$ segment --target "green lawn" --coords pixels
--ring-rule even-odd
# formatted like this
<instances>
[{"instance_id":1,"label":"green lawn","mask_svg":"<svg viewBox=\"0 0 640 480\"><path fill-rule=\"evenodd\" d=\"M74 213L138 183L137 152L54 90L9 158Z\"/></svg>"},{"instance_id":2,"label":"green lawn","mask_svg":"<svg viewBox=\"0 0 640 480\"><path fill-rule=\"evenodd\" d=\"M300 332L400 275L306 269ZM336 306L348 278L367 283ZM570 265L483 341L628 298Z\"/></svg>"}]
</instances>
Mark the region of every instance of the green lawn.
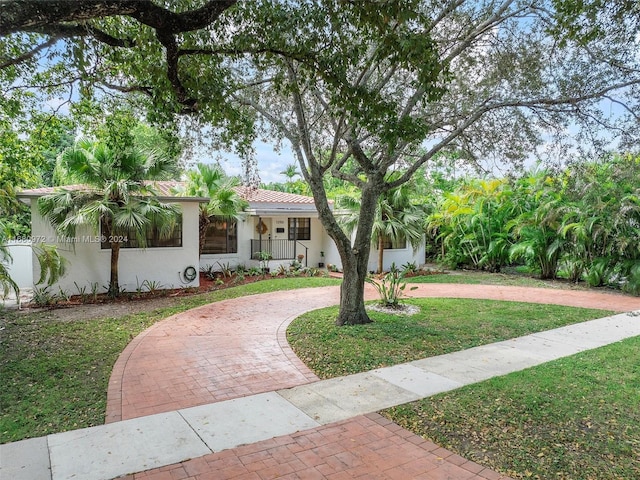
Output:
<instances>
[{"instance_id":1,"label":"green lawn","mask_svg":"<svg viewBox=\"0 0 640 480\"><path fill-rule=\"evenodd\" d=\"M417 402L386 410L383 414L402 426L467 458L516 478L575 480L640 479L640 336L628 340L466 387Z\"/></svg>"},{"instance_id":2,"label":"green lawn","mask_svg":"<svg viewBox=\"0 0 640 480\"><path fill-rule=\"evenodd\" d=\"M382 414L415 433L476 462L515 478L549 480L628 480L640 478L640 336L631 339L419 401L386 410ZM443 353L607 315L605 311L506 302L444 299L412 299L405 302L421 306L421 313L414 316L391 316L371 311L375 324L337 328L331 323L336 309L325 309L308 313L292 322L288 332L289 340L300 357L323 379Z\"/></svg>"},{"instance_id":3,"label":"green lawn","mask_svg":"<svg viewBox=\"0 0 640 480\"><path fill-rule=\"evenodd\" d=\"M640 339L629 340L385 411L385 415L409 429L469 458L516 478L575 480L629 479L640 478ZM0 366L1 387L0 443L104 423L107 383L114 361L132 338L152 324L175 313L223 299L278 290L335 284L340 281L322 278L274 279L191 297L176 298L172 306L123 317L76 321L52 320L42 313L20 314L4 311ZM323 378L347 374L457 350L608 315L607 311L505 302L451 299L412 299L406 301L422 308L415 316L393 316L371 311L374 323L362 326L335 327L336 307L308 313L293 322L288 331L289 340L300 357ZM509 276L467 273L420 277L422 281L548 286L546 282Z\"/></svg>"},{"instance_id":4,"label":"green lawn","mask_svg":"<svg viewBox=\"0 0 640 480\"><path fill-rule=\"evenodd\" d=\"M373 311L369 314L375 323L364 325L336 327L334 323L338 307L332 307L307 313L293 321L287 330L288 341L298 356L321 378L341 376L455 351L516 337L569 324L606 316L613 312L559 306L469 299L414 298L404 302L420 307L420 313L412 316L390 315Z\"/></svg>"},{"instance_id":5,"label":"green lawn","mask_svg":"<svg viewBox=\"0 0 640 480\"><path fill-rule=\"evenodd\" d=\"M196 296L176 298L174 305L117 318L104 318L79 321L49 320L46 311L26 314L0 310L2 317L0 371L2 382L0 390L0 444L78 428L103 424L105 417L107 384L112 368L120 353L135 336L154 323L169 316L195 307L230 298L279 290L340 284L334 278L294 278L267 280Z\"/></svg>"}]
</instances>

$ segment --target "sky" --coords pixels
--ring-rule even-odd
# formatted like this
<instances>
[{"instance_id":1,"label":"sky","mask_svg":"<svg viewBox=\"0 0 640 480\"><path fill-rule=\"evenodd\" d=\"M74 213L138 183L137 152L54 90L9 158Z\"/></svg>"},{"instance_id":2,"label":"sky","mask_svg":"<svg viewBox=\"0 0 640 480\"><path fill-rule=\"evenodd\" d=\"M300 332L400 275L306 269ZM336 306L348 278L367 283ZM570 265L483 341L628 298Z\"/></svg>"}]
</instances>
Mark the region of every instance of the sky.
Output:
<instances>
[{"instance_id":1,"label":"sky","mask_svg":"<svg viewBox=\"0 0 640 480\"><path fill-rule=\"evenodd\" d=\"M262 183L270 183L274 182L283 183L286 181L286 177L280 173L285 170L286 166L297 162L291 150L286 141L283 141L279 151L276 151L271 144L261 141L256 141L254 144L260 179ZM209 157L203 156L197 160L206 163L213 163L218 161L227 175L242 175L241 161L240 157L234 154L225 152L217 152Z\"/></svg>"}]
</instances>

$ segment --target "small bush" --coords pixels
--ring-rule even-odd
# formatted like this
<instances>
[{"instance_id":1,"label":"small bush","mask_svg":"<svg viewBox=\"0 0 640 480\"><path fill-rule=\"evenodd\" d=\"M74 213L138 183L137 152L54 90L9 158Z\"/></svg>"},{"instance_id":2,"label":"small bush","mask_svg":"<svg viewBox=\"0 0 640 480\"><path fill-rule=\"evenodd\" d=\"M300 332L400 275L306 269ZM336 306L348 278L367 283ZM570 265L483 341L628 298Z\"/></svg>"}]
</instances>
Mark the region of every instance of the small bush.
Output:
<instances>
[{"instance_id":1,"label":"small bush","mask_svg":"<svg viewBox=\"0 0 640 480\"><path fill-rule=\"evenodd\" d=\"M215 280L217 276L214 265L208 264L200 268L200 272L204 274L208 279Z\"/></svg>"},{"instance_id":2,"label":"small bush","mask_svg":"<svg viewBox=\"0 0 640 480\"><path fill-rule=\"evenodd\" d=\"M390 271L383 276L379 281L377 281L371 277L367 277L366 281L374 286L380 296L380 302L383 306L395 308L398 307L400 299L406 287L406 281L404 281L407 271L398 269L394 262L391 266ZM414 289L418 287L411 287Z\"/></svg>"},{"instance_id":3,"label":"small bush","mask_svg":"<svg viewBox=\"0 0 640 480\"><path fill-rule=\"evenodd\" d=\"M226 263L217 262L217 263L220 268L220 272L224 278L231 278L232 274L233 274L233 270L228 262Z\"/></svg>"},{"instance_id":4,"label":"small bush","mask_svg":"<svg viewBox=\"0 0 640 480\"><path fill-rule=\"evenodd\" d=\"M35 287L33 291L32 303L38 306L49 306L54 305L58 302L58 298L56 294L51 292L49 287L45 287L41 288Z\"/></svg>"}]
</instances>

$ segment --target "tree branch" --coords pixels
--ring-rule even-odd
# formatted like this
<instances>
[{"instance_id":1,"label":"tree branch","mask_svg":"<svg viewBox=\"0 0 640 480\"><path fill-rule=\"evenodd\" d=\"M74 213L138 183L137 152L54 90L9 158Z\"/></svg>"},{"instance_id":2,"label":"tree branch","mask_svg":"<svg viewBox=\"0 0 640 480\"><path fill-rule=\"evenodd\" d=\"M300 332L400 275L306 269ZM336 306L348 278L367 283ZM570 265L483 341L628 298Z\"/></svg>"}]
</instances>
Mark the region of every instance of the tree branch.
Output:
<instances>
[{"instance_id":1,"label":"tree branch","mask_svg":"<svg viewBox=\"0 0 640 480\"><path fill-rule=\"evenodd\" d=\"M52 36L56 41L62 38L82 37L91 36L102 43L115 47L132 47L136 44L130 39L121 39L113 36L97 28L87 24L55 24L44 28L24 29L27 31Z\"/></svg>"},{"instance_id":2,"label":"tree branch","mask_svg":"<svg viewBox=\"0 0 640 480\"><path fill-rule=\"evenodd\" d=\"M640 121L640 115L632 110L628 105L607 95L604 95L603 98L605 98L611 102L619 105L623 108L630 114L638 121Z\"/></svg>"},{"instance_id":3,"label":"tree branch","mask_svg":"<svg viewBox=\"0 0 640 480\"><path fill-rule=\"evenodd\" d=\"M52 37L47 41L37 46L31 50L17 57L7 60L0 64L0 70L8 67L14 65L28 61L41 51L53 45L58 41L59 37Z\"/></svg>"},{"instance_id":4,"label":"tree branch","mask_svg":"<svg viewBox=\"0 0 640 480\"><path fill-rule=\"evenodd\" d=\"M63 24L78 23L114 16L129 16L156 30L160 29L170 34L174 34L201 29L211 24L226 10L235 4L238 0L211 0L198 9L176 13L160 6L150 0L54 0L50 1L38 0L13 0L3 2L0 20L0 37L21 31L39 31L46 34L55 33L55 29Z\"/></svg>"},{"instance_id":5,"label":"tree branch","mask_svg":"<svg viewBox=\"0 0 640 480\"><path fill-rule=\"evenodd\" d=\"M284 123L267 109L263 104L254 101L246 97L241 97L234 93L230 93L231 97L241 105L250 107L257 111L261 115L265 117L270 123L280 129L286 138L290 140L292 144L297 143L295 139L296 138L292 131L288 129Z\"/></svg>"},{"instance_id":6,"label":"tree branch","mask_svg":"<svg viewBox=\"0 0 640 480\"><path fill-rule=\"evenodd\" d=\"M131 86L122 86L114 84L109 83L105 81L100 81L100 84L112 90L124 93L140 92L145 94L148 96L152 96L152 87L138 86L133 85Z\"/></svg>"},{"instance_id":7,"label":"tree branch","mask_svg":"<svg viewBox=\"0 0 640 480\"><path fill-rule=\"evenodd\" d=\"M173 35L164 31L158 30L156 36L161 44L165 47L166 52L167 72L167 77L176 95L178 102L186 107L187 111L193 111L197 110L197 100L189 96L179 77L178 60L179 62L179 50L175 39Z\"/></svg>"},{"instance_id":8,"label":"tree branch","mask_svg":"<svg viewBox=\"0 0 640 480\"><path fill-rule=\"evenodd\" d=\"M115 47L131 47L135 45L131 39L119 39L87 23L92 20L116 16L128 16L154 29L158 40L166 50L167 76L178 101L187 113L197 110L197 101L189 95L179 77L178 61L181 54L175 36L180 33L202 29L214 22L226 10L235 4L237 0L212 0L205 3L202 7L188 11L177 13L162 7L150 0L128 0L120 1L110 0L90 1L62 0L45 1L41 0L14 0L3 3L0 19L0 37L17 32L34 32L53 36L49 41L20 57L4 62L4 67L27 61L48 45L52 45L58 39L66 37L91 36L97 41Z\"/></svg>"},{"instance_id":9,"label":"tree branch","mask_svg":"<svg viewBox=\"0 0 640 480\"><path fill-rule=\"evenodd\" d=\"M292 97L294 108L294 113L296 118L299 135L299 140L306 157L309 162L311 167L313 168L313 163L316 163L313 153L309 136L309 132L308 123L305 115L298 83L295 71L292 67L291 62L287 62L287 72L293 87L292 90ZM305 176L305 180L309 182L308 176Z\"/></svg>"},{"instance_id":10,"label":"tree branch","mask_svg":"<svg viewBox=\"0 0 640 480\"><path fill-rule=\"evenodd\" d=\"M418 168L458 137L469 127L477 121L488 112L504 108L523 108L534 109L542 107L552 107L565 105L574 106L586 101L604 97L609 92L631 86L640 83L640 79L610 86L597 91L574 97L548 98L543 98L519 101L515 100L492 103L490 98L486 100L475 111L468 114L462 122L455 126L453 130L444 138L430 149L411 166L405 172L402 176L389 184L389 188L394 188L408 181Z\"/></svg>"}]
</instances>

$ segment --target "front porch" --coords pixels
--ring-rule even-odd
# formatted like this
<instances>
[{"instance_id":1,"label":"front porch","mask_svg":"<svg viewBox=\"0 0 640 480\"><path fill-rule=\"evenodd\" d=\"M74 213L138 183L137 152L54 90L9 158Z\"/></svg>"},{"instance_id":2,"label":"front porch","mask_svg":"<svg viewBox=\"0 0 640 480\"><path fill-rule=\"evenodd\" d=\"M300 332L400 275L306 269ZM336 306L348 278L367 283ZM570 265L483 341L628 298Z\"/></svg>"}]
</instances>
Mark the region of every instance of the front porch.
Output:
<instances>
[{"instance_id":1,"label":"front porch","mask_svg":"<svg viewBox=\"0 0 640 480\"><path fill-rule=\"evenodd\" d=\"M260 238L250 240L250 250L252 260L260 260L259 252L267 252L270 256L270 260L282 261L283 260L288 260L292 261L297 259L298 255L304 255L302 262L304 266L308 266L308 247L299 241L283 239Z\"/></svg>"}]
</instances>

